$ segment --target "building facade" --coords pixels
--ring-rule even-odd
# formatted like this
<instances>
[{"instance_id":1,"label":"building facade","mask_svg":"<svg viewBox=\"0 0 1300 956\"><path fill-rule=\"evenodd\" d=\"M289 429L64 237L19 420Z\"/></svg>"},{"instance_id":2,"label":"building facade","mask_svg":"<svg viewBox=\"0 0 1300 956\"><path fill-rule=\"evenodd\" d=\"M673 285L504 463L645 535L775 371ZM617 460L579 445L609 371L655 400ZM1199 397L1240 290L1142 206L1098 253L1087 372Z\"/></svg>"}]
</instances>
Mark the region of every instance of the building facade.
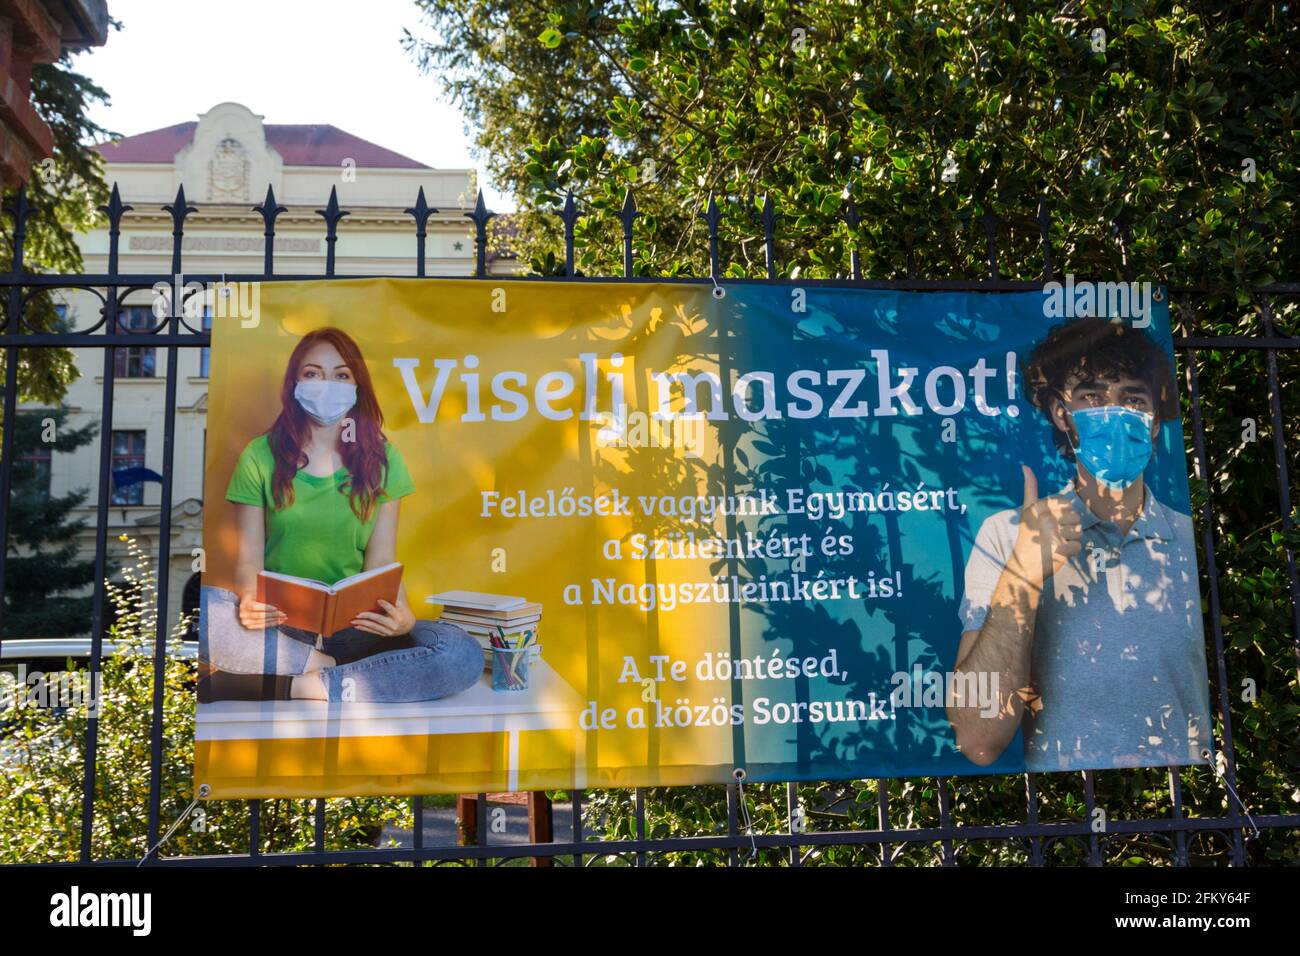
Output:
<instances>
[{"instance_id":1,"label":"building facade","mask_svg":"<svg viewBox=\"0 0 1300 956\"><path fill-rule=\"evenodd\" d=\"M107 39L109 16L105 0L0 0L0 185L6 188L27 182L34 168L53 161L54 137L50 128L38 113L31 99L33 65L55 63L65 52L104 45Z\"/></svg>"},{"instance_id":2,"label":"building facade","mask_svg":"<svg viewBox=\"0 0 1300 956\"><path fill-rule=\"evenodd\" d=\"M172 219L161 207L171 203L183 183L187 201L198 208L185 221L182 268L191 273L260 274L264 256L264 221L251 207L261 203L270 185L279 204L288 208L276 221L275 267L278 274L325 274L325 223L319 214L334 187L347 217L340 222L335 250L336 274L416 275L415 220L403 210L414 205L420 188L434 212L427 223L426 274L471 276L475 262L473 225L465 216L477 197L472 170L432 168L328 125L275 125L238 103L222 103L192 121L100 145L108 183L117 183L123 201L133 207L122 219L118 268L124 273L168 273L171 267ZM152 555L159 550L161 483L149 476L163 474L167 349L144 347L116 349L111 442L115 477L110 495L109 548L118 565L127 564L123 533ZM198 578L195 570L201 538L209 350L180 349L178 359L169 566L169 625L197 606ZM98 441L68 453L53 453L48 466L51 494L90 491L81 515L87 519L82 551L93 556L99 458ZM75 349L78 376L64 399L70 426L100 420L106 350ZM101 320L102 302L94 293L69 290L64 295L65 317L72 329L87 329ZM153 328L153 291L147 289L127 295L118 320L123 331ZM107 273L109 237L106 226L79 237L86 273ZM509 256L489 255L489 272L500 275L516 271Z\"/></svg>"}]
</instances>

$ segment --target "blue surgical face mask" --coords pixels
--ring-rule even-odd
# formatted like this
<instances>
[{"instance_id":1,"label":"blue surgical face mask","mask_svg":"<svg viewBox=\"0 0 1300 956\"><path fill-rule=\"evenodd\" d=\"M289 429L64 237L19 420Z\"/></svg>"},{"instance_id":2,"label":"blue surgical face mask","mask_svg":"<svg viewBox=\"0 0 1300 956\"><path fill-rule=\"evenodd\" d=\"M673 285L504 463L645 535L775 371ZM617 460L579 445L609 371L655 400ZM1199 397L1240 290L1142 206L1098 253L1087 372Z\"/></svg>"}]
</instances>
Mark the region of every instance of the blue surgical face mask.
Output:
<instances>
[{"instance_id":1,"label":"blue surgical face mask","mask_svg":"<svg viewBox=\"0 0 1300 956\"><path fill-rule=\"evenodd\" d=\"M1075 453L1084 468L1106 487L1121 490L1131 486L1142 474L1152 455L1153 450L1151 432L1153 416L1149 413L1122 406L1111 405L1073 410L1071 414L1079 443Z\"/></svg>"},{"instance_id":2,"label":"blue surgical face mask","mask_svg":"<svg viewBox=\"0 0 1300 956\"><path fill-rule=\"evenodd\" d=\"M294 396L302 408L321 425L330 425L340 420L356 403L357 390L354 384L340 381L312 380L300 380L295 384Z\"/></svg>"}]
</instances>

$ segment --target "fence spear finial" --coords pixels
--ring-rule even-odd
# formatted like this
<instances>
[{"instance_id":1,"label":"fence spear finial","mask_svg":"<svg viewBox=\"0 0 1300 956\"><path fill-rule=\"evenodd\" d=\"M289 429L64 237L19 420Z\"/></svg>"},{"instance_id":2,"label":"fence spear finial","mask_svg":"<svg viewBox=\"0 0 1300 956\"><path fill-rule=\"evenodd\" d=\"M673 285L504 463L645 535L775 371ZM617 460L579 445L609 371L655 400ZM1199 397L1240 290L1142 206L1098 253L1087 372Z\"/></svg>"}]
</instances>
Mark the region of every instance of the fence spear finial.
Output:
<instances>
[{"instance_id":1,"label":"fence spear finial","mask_svg":"<svg viewBox=\"0 0 1300 956\"><path fill-rule=\"evenodd\" d=\"M624 203L619 218L622 223L624 247L624 276L630 278L633 274L633 220L641 214L637 209L632 186L627 186Z\"/></svg>"},{"instance_id":2,"label":"fence spear finial","mask_svg":"<svg viewBox=\"0 0 1300 956\"><path fill-rule=\"evenodd\" d=\"M163 206L163 210L171 215L173 223L173 239L172 274L179 274L181 270L181 257L184 222L190 213L197 211L197 207L187 201L185 194L183 184L178 186L175 200L172 204Z\"/></svg>"},{"instance_id":3,"label":"fence spear finial","mask_svg":"<svg viewBox=\"0 0 1300 956\"><path fill-rule=\"evenodd\" d=\"M565 265L566 275L571 277L574 272L574 230L578 215L577 206L571 191L566 194L566 200L559 214L565 228Z\"/></svg>"},{"instance_id":4,"label":"fence spear finial","mask_svg":"<svg viewBox=\"0 0 1300 956\"><path fill-rule=\"evenodd\" d=\"M265 225L264 272L268 275L273 274L274 254L274 238L275 234L274 223L280 213L287 211L287 207L277 203L272 185L268 184L266 196L262 204L252 208L263 217Z\"/></svg>"},{"instance_id":5,"label":"fence spear finial","mask_svg":"<svg viewBox=\"0 0 1300 956\"><path fill-rule=\"evenodd\" d=\"M703 219L708 226L709 238L710 275L715 278L719 275L718 248L718 229L721 219L721 215L712 192L710 192L705 211L697 214L699 218Z\"/></svg>"},{"instance_id":6,"label":"fence spear finial","mask_svg":"<svg viewBox=\"0 0 1300 956\"><path fill-rule=\"evenodd\" d=\"M416 225L417 253L417 276L421 277L425 276L425 248L427 233L427 222L430 215L441 211L436 208L429 206L426 200L423 188L421 185L418 189L417 199L414 206L406 208L404 212L414 218Z\"/></svg>"},{"instance_id":7,"label":"fence spear finial","mask_svg":"<svg viewBox=\"0 0 1300 956\"><path fill-rule=\"evenodd\" d=\"M341 209L338 202L336 185L331 187L331 191L326 208L315 210L316 214L321 216L325 221L327 229L326 239L327 247L326 274L333 275L335 270L335 247L337 240L337 227L342 218L350 214L349 211Z\"/></svg>"},{"instance_id":8,"label":"fence spear finial","mask_svg":"<svg viewBox=\"0 0 1300 956\"><path fill-rule=\"evenodd\" d=\"M769 193L764 194L761 220L764 228L765 244L765 262L768 279L775 278L774 237L775 226L777 218Z\"/></svg>"},{"instance_id":9,"label":"fence spear finial","mask_svg":"<svg viewBox=\"0 0 1300 956\"><path fill-rule=\"evenodd\" d=\"M476 203L473 211L464 214L466 218L470 218L475 224L476 258L476 277L483 277L486 272L486 251L487 237L486 230L487 222L497 214L487 209L481 187L477 193Z\"/></svg>"}]
</instances>

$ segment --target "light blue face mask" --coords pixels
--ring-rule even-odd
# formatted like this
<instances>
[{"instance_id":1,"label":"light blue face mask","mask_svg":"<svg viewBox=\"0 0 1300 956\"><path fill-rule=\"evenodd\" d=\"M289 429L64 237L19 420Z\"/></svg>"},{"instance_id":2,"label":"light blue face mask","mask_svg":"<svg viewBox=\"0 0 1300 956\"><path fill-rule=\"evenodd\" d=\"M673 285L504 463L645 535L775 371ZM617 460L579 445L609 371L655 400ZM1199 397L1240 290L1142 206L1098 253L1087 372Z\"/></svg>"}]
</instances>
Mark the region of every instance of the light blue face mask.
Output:
<instances>
[{"instance_id":1,"label":"light blue face mask","mask_svg":"<svg viewBox=\"0 0 1300 956\"><path fill-rule=\"evenodd\" d=\"M1152 414L1114 405L1074 410L1071 414L1079 442L1076 454L1085 469L1106 487L1121 490L1130 486L1141 476L1152 455L1153 448L1151 434Z\"/></svg>"},{"instance_id":2,"label":"light blue face mask","mask_svg":"<svg viewBox=\"0 0 1300 956\"><path fill-rule=\"evenodd\" d=\"M312 380L300 380L295 384L294 396L302 408L321 425L328 425L338 421L356 404L357 392L355 384L340 381Z\"/></svg>"}]
</instances>

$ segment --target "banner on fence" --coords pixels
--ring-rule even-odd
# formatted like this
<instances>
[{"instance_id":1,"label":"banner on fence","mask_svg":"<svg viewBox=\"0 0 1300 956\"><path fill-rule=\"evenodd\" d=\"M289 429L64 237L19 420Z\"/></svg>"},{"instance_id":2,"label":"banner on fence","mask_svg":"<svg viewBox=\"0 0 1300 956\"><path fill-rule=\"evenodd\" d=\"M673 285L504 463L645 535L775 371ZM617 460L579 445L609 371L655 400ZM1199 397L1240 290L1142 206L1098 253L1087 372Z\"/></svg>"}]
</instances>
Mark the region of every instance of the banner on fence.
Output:
<instances>
[{"instance_id":1,"label":"banner on fence","mask_svg":"<svg viewBox=\"0 0 1300 956\"><path fill-rule=\"evenodd\" d=\"M1167 304L1151 285L1069 283L1027 293L908 292L814 285L487 280L339 280L263 284L255 313L216 319L210 365L195 782L211 798L404 794L731 782L738 768L752 781L967 774L1206 763L1213 749L1198 576Z\"/></svg>"}]
</instances>

